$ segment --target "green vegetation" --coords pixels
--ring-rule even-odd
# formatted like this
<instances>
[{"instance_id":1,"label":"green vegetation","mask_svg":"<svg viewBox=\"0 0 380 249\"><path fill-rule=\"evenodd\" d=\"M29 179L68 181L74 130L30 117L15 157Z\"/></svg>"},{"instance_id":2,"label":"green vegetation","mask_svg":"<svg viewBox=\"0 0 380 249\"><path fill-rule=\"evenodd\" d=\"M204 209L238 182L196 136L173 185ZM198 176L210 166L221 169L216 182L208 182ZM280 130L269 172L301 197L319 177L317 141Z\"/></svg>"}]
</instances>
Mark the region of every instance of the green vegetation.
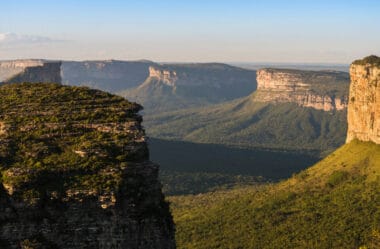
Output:
<instances>
[{"instance_id":1,"label":"green vegetation","mask_svg":"<svg viewBox=\"0 0 380 249\"><path fill-rule=\"evenodd\" d=\"M352 63L355 65L362 65L371 64L376 66L380 66L380 57L379 57L375 55L371 55L371 56L366 57L360 60L356 60Z\"/></svg>"},{"instance_id":2,"label":"green vegetation","mask_svg":"<svg viewBox=\"0 0 380 249\"><path fill-rule=\"evenodd\" d=\"M187 196L169 197L177 229L176 239L179 249L188 248L207 249L217 248L298 249L309 248L328 249L332 248L353 249L364 248L373 249L380 248L380 145L364 142L354 141L343 146L314 166L281 183L263 186L249 187L227 191L219 191L212 193L193 196Z\"/></svg>"},{"instance_id":3,"label":"green vegetation","mask_svg":"<svg viewBox=\"0 0 380 249\"><path fill-rule=\"evenodd\" d=\"M260 185L266 182L265 178L258 176L246 175L242 175L222 173L196 172L186 172L170 171L160 170L160 180L163 185L163 191L166 196L205 193L217 190L223 190L232 189L244 186L253 186Z\"/></svg>"},{"instance_id":4,"label":"green vegetation","mask_svg":"<svg viewBox=\"0 0 380 249\"><path fill-rule=\"evenodd\" d=\"M320 159L312 155L287 151L278 151L254 149L245 149L233 148L221 145L205 144L199 144L187 142L162 140L153 138L149 140L149 151L151 160L160 164L160 179L163 184L163 189L166 195L190 194L202 193L221 188L223 189L234 188L237 186L260 184L267 181L276 181L289 177L294 173L298 172L313 164Z\"/></svg>"},{"instance_id":5,"label":"green vegetation","mask_svg":"<svg viewBox=\"0 0 380 249\"><path fill-rule=\"evenodd\" d=\"M118 127L119 123L138 122L142 119L137 113L142 107L138 105L127 101L123 98L103 92L82 87L71 87L54 84L36 84L24 83L4 85L0 87L0 117L2 132L0 136L0 163L1 181L5 186L13 191L13 196L17 196L30 203L42 199L46 196L60 196L69 190L102 191L107 190L114 191L118 189L123 169L128 167L128 162L147 158L147 149L145 144L135 144L136 137L142 136L139 130L132 132L123 132L123 127ZM121 132L107 132L107 129L119 129ZM127 148L134 146L133 150Z\"/></svg>"},{"instance_id":6,"label":"green vegetation","mask_svg":"<svg viewBox=\"0 0 380 249\"><path fill-rule=\"evenodd\" d=\"M155 137L170 140L181 140L199 143L220 144L244 148L267 148L279 150L293 150L321 152L328 153L344 143L347 126L346 121L346 111L325 112L309 108L300 107L295 104L289 103L274 104L268 103L260 103L253 101L254 95L233 101L203 108L197 108L146 116L144 120L144 124L150 137Z\"/></svg>"}]
</instances>

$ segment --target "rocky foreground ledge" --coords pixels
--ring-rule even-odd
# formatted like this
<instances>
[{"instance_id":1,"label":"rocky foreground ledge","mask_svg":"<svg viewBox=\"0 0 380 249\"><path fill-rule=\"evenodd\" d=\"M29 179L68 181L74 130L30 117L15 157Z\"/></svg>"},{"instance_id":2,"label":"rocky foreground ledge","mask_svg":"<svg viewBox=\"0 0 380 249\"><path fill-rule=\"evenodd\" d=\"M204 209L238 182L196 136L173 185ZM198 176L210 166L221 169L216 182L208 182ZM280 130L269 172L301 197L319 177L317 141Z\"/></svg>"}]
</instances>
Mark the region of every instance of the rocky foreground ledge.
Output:
<instances>
[{"instance_id":1,"label":"rocky foreground ledge","mask_svg":"<svg viewBox=\"0 0 380 249\"><path fill-rule=\"evenodd\" d=\"M0 248L57 248L61 249L92 248L166 248L175 248L173 223L169 208L161 191L161 185L158 180L158 166L150 162L144 130L141 126L142 117L137 113L142 107L122 98L103 92L86 88L64 86L56 84L37 84L23 83L0 86L0 169L1 173L0 196Z\"/></svg>"}]
</instances>

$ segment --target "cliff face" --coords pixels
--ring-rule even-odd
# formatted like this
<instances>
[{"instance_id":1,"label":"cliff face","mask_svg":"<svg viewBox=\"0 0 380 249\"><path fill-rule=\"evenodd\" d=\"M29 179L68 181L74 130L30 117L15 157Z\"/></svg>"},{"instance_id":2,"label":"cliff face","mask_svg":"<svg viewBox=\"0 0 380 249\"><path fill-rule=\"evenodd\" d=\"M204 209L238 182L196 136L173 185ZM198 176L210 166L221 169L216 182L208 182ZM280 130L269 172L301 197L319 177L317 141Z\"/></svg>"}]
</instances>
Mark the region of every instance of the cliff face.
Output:
<instances>
[{"instance_id":1,"label":"cliff face","mask_svg":"<svg viewBox=\"0 0 380 249\"><path fill-rule=\"evenodd\" d=\"M62 61L62 83L68 85L76 85L87 86L105 91L116 93L140 85L149 75L149 67L155 63L148 61L127 61L105 60L103 61L84 61L80 62L72 61Z\"/></svg>"},{"instance_id":2,"label":"cliff face","mask_svg":"<svg viewBox=\"0 0 380 249\"><path fill-rule=\"evenodd\" d=\"M14 61L8 61L0 62L0 82L10 83L31 82L50 82L61 83L61 62L48 62L41 60L16 60Z\"/></svg>"},{"instance_id":3,"label":"cliff face","mask_svg":"<svg viewBox=\"0 0 380 249\"><path fill-rule=\"evenodd\" d=\"M175 71L167 69L162 69L152 66L150 67L149 68L149 77L155 78L160 81L170 86L175 86L178 79L177 74Z\"/></svg>"},{"instance_id":4,"label":"cliff face","mask_svg":"<svg viewBox=\"0 0 380 249\"><path fill-rule=\"evenodd\" d=\"M371 56L355 62L351 65L350 70L351 81L350 90L348 112L348 125L347 142L349 142L356 138L362 141L371 141L380 144L380 58L375 56Z\"/></svg>"},{"instance_id":5,"label":"cliff face","mask_svg":"<svg viewBox=\"0 0 380 249\"><path fill-rule=\"evenodd\" d=\"M145 248L175 248L173 221L161 190L161 185L158 180L158 166L149 161L149 155L144 131L141 126L142 117L137 114L141 107L122 98L99 91L83 88L62 86L57 84L28 84L24 83L0 86L1 123L0 142L1 177L0 192L0 248L56 248L60 249L93 248Z\"/></svg>"},{"instance_id":6,"label":"cliff face","mask_svg":"<svg viewBox=\"0 0 380 249\"><path fill-rule=\"evenodd\" d=\"M276 103L291 102L298 104L300 106L314 108L318 110L330 111L335 110L344 110L347 106L348 87L349 83L348 74L341 72L307 71L280 69L261 69L257 71L257 90L254 96L254 101L261 102L272 102Z\"/></svg>"},{"instance_id":7,"label":"cliff face","mask_svg":"<svg viewBox=\"0 0 380 249\"><path fill-rule=\"evenodd\" d=\"M174 64L154 65L150 66L148 78L139 86L121 93L121 95L129 99L143 104L145 113L154 113L205 105L218 103L246 96L253 92L256 88L256 75L255 71L247 70L223 64L215 63L196 63L192 64Z\"/></svg>"}]
</instances>

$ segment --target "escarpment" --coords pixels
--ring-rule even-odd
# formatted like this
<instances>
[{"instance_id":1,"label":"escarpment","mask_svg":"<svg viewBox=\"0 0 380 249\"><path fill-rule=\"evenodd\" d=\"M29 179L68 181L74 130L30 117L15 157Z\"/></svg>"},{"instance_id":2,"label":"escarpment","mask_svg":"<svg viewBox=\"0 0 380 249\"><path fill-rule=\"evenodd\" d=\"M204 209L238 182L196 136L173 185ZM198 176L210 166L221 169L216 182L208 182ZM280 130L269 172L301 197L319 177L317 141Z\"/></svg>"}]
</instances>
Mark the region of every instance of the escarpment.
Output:
<instances>
[{"instance_id":1,"label":"escarpment","mask_svg":"<svg viewBox=\"0 0 380 249\"><path fill-rule=\"evenodd\" d=\"M0 82L9 83L34 82L44 82L48 83L49 82L61 83L61 62L57 62L40 60L15 60L13 61L6 61L0 62Z\"/></svg>"},{"instance_id":2,"label":"escarpment","mask_svg":"<svg viewBox=\"0 0 380 249\"><path fill-rule=\"evenodd\" d=\"M328 111L337 110L342 110L346 109L348 100L349 76L347 73L341 72L317 71L307 71L284 69L261 69L257 71L257 89L253 100L257 102L291 103L295 103L300 106L314 108L318 110Z\"/></svg>"},{"instance_id":3,"label":"escarpment","mask_svg":"<svg viewBox=\"0 0 380 249\"><path fill-rule=\"evenodd\" d=\"M140 248L175 248L174 235L174 227L168 205L165 201L158 178L158 166L149 161L149 154L144 131L141 126L142 117L137 113L142 107L123 98L103 92L80 87L70 87L57 84L29 83L7 84L0 87L0 169L1 173L0 196L0 248L56 248L60 249L93 248Z\"/></svg>"},{"instance_id":4,"label":"escarpment","mask_svg":"<svg viewBox=\"0 0 380 249\"><path fill-rule=\"evenodd\" d=\"M137 87L120 93L129 99L143 104L145 113L152 113L163 112L192 107L203 106L222 102L246 96L256 89L256 72L223 64L215 63L196 63L192 64L175 64L153 65L149 66L149 75L143 83Z\"/></svg>"},{"instance_id":5,"label":"escarpment","mask_svg":"<svg viewBox=\"0 0 380 249\"><path fill-rule=\"evenodd\" d=\"M149 77L154 78L155 78L160 81L161 81L165 84L169 85L170 86L175 86L178 79L176 71L175 71L168 69L162 69L152 66L150 66L149 69Z\"/></svg>"},{"instance_id":6,"label":"escarpment","mask_svg":"<svg viewBox=\"0 0 380 249\"><path fill-rule=\"evenodd\" d=\"M371 141L380 144L380 58L376 56L370 56L352 63L350 70L351 81L348 110L348 124L347 143L354 139L358 139L362 141Z\"/></svg>"}]
</instances>

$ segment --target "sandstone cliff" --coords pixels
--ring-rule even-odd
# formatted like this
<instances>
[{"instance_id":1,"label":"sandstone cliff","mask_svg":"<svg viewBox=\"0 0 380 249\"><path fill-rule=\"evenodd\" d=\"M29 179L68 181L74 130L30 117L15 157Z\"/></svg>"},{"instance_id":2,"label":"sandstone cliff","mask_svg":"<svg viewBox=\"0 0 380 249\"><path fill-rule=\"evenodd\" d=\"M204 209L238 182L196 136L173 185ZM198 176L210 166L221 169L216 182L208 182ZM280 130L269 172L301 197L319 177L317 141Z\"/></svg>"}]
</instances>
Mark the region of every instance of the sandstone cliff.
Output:
<instances>
[{"instance_id":1,"label":"sandstone cliff","mask_svg":"<svg viewBox=\"0 0 380 249\"><path fill-rule=\"evenodd\" d=\"M43 248L66 249L98 248L141 249L151 248L164 249L175 248L173 221L161 190L161 185L158 180L158 166L149 161L149 154L144 131L141 126L142 119L138 112L141 107L122 98L103 92L86 88L71 87L54 84L8 84L0 87L0 162L0 248Z\"/></svg>"},{"instance_id":2,"label":"sandstone cliff","mask_svg":"<svg viewBox=\"0 0 380 249\"><path fill-rule=\"evenodd\" d=\"M152 113L161 112L218 103L246 96L253 92L256 88L256 75L255 71L247 70L223 64L215 63L196 63L192 64L175 64L153 65L149 67L149 76L140 86L121 93L121 95L129 99L143 104L146 113Z\"/></svg>"},{"instance_id":3,"label":"sandstone cliff","mask_svg":"<svg viewBox=\"0 0 380 249\"><path fill-rule=\"evenodd\" d=\"M375 56L371 56L360 60L356 61L351 65L350 70L351 81L350 90L348 112L348 125L347 142L357 139L364 141L371 141L380 144L380 58Z\"/></svg>"},{"instance_id":4,"label":"sandstone cliff","mask_svg":"<svg viewBox=\"0 0 380 249\"><path fill-rule=\"evenodd\" d=\"M254 96L254 101L261 102L271 102L278 103L293 102L300 106L314 108L318 110L330 111L335 110L344 110L347 106L347 100L349 81L348 73L340 72L318 71L307 71L284 69L261 69L257 71L257 90Z\"/></svg>"},{"instance_id":5,"label":"sandstone cliff","mask_svg":"<svg viewBox=\"0 0 380 249\"><path fill-rule=\"evenodd\" d=\"M49 62L41 60L15 60L13 61L6 61L0 62L0 82L10 83L31 82L50 82L61 83L61 62Z\"/></svg>"},{"instance_id":6,"label":"sandstone cliff","mask_svg":"<svg viewBox=\"0 0 380 249\"><path fill-rule=\"evenodd\" d=\"M157 67L152 66L150 67L149 68L149 77L154 78L170 86L175 86L178 79L176 71L175 71L168 69L161 69Z\"/></svg>"}]
</instances>

